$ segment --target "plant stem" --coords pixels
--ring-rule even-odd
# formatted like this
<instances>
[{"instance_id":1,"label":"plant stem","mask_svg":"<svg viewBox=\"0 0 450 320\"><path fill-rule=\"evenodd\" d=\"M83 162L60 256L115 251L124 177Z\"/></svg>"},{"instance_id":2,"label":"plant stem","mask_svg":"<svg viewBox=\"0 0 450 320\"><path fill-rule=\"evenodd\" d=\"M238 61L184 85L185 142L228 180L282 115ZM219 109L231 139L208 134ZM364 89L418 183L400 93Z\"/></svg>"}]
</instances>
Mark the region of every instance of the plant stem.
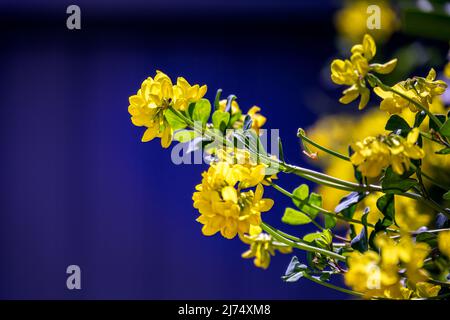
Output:
<instances>
[{"instance_id":1,"label":"plant stem","mask_svg":"<svg viewBox=\"0 0 450 320\"><path fill-rule=\"evenodd\" d=\"M346 216L339 215L334 212L325 209L319 206L313 204L305 203L305 205L317 210L323 214L326 215L334 217L337 219L345 221L349 223L353 223L357 224L364 225L361 221L355 219L344 217ZM288 197L297 201L302 202L302 200L296 197L296 196L275 183L271 182L271 186L276 190ZM367 227L375 228L374 224L367 223ZM398 233L400 231L393 229L387 229L389 231Z\"/></svg>"},{"instance_id":2,"label":"plant stem","mask_svg":"<svg viewBox=\"0 0 450 320\"><path fill-rule=\"evenodd\" d=\"M283 236L275 229L269 225L263 222L261 226L263 230L272 236L277 240L290 246L302 250L312 252L320 253L331 258L341 261L346 261L346 257L332 251L320 248L307 244L303 242L295 242Z\"/></svg>"},{"instance_id":3,"label":"plant stem","mask_svg":"<svg viewBox=\"0 0 450 320\"><path fill-rule=\"evenodd\" d=\"M329 288L348 294L353 295L358 297L362 297L363 295L364 294L355 291L343 288L321 280L306 273L304 273L303 276L305 278L316 283Z\"/></svg>"},{"instance_id":4,"label":"plant stem","mask_svg":"<svg viewBox=\"0 0 450 320\"><path fill-rule=\"evenodd\" d=\"M372 185L363 185L339 179L316 171L296 166L281 162L277 159L273 159L266 156L258 155L263 160L270 164L278 167L282 171L286 173L292 173L316 183L338 189L347 191L370 192L383 192L382 186ZM400 195L403 196L422 201L426 204L439 212L443 211L439 206L418 194L407 192ZM214 130L202 129L202 134L206 134L213 140L217 139L218 141L224 145L228 144L222 136L217 134ZM169 109L176 114L181 119L192 128L196 130L194 123L180 112L172 107ZM449 215L448 211L443 213Z\"/></svg>"},{"instance_id":5,"label":"plant stem","mask_svg":"<svg viewBox=\"0 0 450 320\"><path fill-rule=\"evenodd\" d=\"M317 143L306 136L303 129L299 129L297 135L298 137L317 148L329 154L346 161L350 161L350 158L347 156L343 155L340 153L333 150L327 148Z\"/></svg>"}]
</instances>

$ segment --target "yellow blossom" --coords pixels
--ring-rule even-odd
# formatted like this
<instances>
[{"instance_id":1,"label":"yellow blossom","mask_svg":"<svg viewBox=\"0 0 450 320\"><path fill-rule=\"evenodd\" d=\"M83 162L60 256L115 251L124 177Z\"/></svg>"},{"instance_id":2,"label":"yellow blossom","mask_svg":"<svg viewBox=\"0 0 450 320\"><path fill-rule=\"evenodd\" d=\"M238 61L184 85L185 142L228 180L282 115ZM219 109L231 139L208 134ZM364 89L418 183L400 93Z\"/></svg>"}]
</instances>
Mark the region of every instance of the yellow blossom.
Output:
<instances>
[{"instance_id":1,"label":"yellow blossom","mask_svg":"<svg viewBox=\"0 0 450 320\"><path fill-rule=\"evenodd\" d=\"M241 112L241 110L236 100L233 100L231 104L231 114L235 114L239 112ZM227 104L227 100L225 99L219 101L219 108L221 111L225 111L226 109Z\"/></svg>"},{"instance_id":2,"label":"yellow blossom","mask_svg":"<svg viewBox=\"0 0 450 320\"><path fill-rule=\"evenodd\" d=\"M450 257L450 231L442 231L444 232L440 232L438 236L438 244L440 252L447 256L449 259Z\"/></svg>"},{"instance_id":3,"label":"yellow blossom","mask_svg":"<svg viewBox=\"0 0 450 320\"><path fill-rule=\"evenodd\" d=\"M251 117L252 121L252 129L255 130L255 131L258 135L259 133L260 128L262 128L266 122L267 119L263 115L259 113L261 110L262 109L256 106L254 106L246 113Z\"/></svg>"},{"instance_id":4,"label":"yellow blossom","mask_svg":"<svg viewBox=\"0 0 450 320\"><path fill-rule=\"evenodd\" d=\"M246 244L250 245L250 249L243 253L242 256L244 258L255 258L254 261L255 266L263 269L267 269L270 263L271 257L275 255L275 251L277 250L281 253L292 253L292 248L288 246L273 239L270 235L263 232L260 227L251 226L249 234L240 235L241 240Z\"/></svg>"},{"instance_id":5,"label":"yellow blossom","mask_svg":"<svg viewBox=\"0 0 450 320\"><path fill-rule=\"evenodd\" d=\"M362 174L368 177L376 177L380 175L383 169L391 165L394 172L400 175L410 168L410 159L423 159L424 153L420 147L416 145L420 129L414 128L408 135L406 139L398 135L382 136L374 137L370 136L361 141L352 144L352 148L355 152L351 157L352 163L358 167Z\"/></svg>"},{"instance_id":6,"label":"yellow blossom","mask_svg":"<svg viewBox=\"0 0 450 320\"><path fill-rule=\"evenodd\" d=\"M383 233L376 236L375 242L380 250L380 254L370 250L364 253L356 252L352 252L348 259L349 270L345 275L346 284L359 292L364 293L366 298L381 297L392 299L405 299L421 297L432 297L437 295L440 290L440 286L436 286L426 282L430 278L423 268L424 261L431 251L430 247L425 243L415 243L408 234L403 234L398 242ZM407 281L401 281L406 276Z\"/></svg>"},{"instance_id":7,"label":"yellow blossom","mask_svg":"<svg viewBox=\"0 0 450 320\"><path fill-rule=\"evenodd\" d=\"M200 211L200 217L196 220L203 225L202 231L205 236L210 236L220 232L225 238L232 239L238 234L249 233L250 226L259 226L261 223L261 212L265 212L270 210L274 204L273 200L263 198L264 189L261 183L265 179L264 165L253 165L231 164L225 161L221 161L216 163L212 163L208 171L204 172L202 183L196 186L196 191L193 195L194 207ZM251 188L256 186L255 192L254 190L243 191L244 188Z\"/></svg>"},{"instance_id":8,"label":"yellow blossom","mask_svg":"<svg viewBox=\"0 0 450 320\"><path fill-rule=\"evenodd\" d=\"M147 142L152 140L156 137L161 138L161 145L165 148L169 147L172 141L173 135L173 130L170 125L165 116L167 110L171 107L180 110L184 110L188 104L200 100L206 92L206 86L199 87L199 85L190 86L184 78L179 77L175 86L169 77L161 71L158 71L154 78L149 77L143 81L141 87L135 95L130 96L128 111L131 116L132 123L136 126L143 126L147 128L142 137L142 142Z\"/></svg>"},{"instance_id":9,"label":"yellow blossom","mask_svg":"<svg viewBox=\"0 0 450 320\"><path fill-rule=\"evenodd\" d=\"M441 95L445 92L447 85L443 80L436 80L436 72L432 68L426 78L416 77L415 78L400 82L393 86L394 90L401 93L416 102L421 104L428 109L434 97ZM420 110L415 104L397 94L390 91L385 91L379 87L375 87L374 92L383 99L380 105L380 109L391 114L400 114L405 108L409 108L412 112L416 112Z\"/></svg>"},{"instance_id":10,"label":"yellow blossom","mask_svg":"<svg viewBox=\"0 0 450 320\"><path fill-rule=\"evenodd\" d=\"M350 60L345 60L335 59L331 65L331 78L333 82L339 85L346 85L350 87L343 91L343 95L339 101L344 104L348 104L355 100L361 95L361 99L359 105L360 110L366 106L370 97L370 90L367 88L365 78L369 71L385 74L392 72L396 65L398 59L394 59L384 64L368 64L372 60L376 53L376 46L372 37L368 34L365 34L362 43L354 45L351 50L352 54Z\"/></svg>"},{"instance_id":11,"label":"yellow blossom","mask_svg":"<svg viewBox=\"0 0 450 320\"><path fill-rule=\"evenodd\" d=\"M200 86L196 84L192 87L184 77L178 77L177 82L173 89L173 93L174 107L179 110L186 110L190 103L196 102L203 98L206 93L207 89L207 85Z\"/></svg>"}]
</instances>

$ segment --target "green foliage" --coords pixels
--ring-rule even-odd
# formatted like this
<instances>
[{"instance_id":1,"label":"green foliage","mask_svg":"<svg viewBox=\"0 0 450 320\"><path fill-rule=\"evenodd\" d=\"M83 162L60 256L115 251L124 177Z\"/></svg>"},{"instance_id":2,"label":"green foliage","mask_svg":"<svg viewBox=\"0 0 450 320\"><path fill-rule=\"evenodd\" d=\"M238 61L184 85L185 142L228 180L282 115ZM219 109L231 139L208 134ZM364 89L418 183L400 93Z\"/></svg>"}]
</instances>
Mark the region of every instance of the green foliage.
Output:
<instances>
[{"instance_id":1,"label":"green foliage","mask_svg":"<svg viewBox=\"0 0 450 320\"><path fill-rule=\"evenodd\" d=\"M192 140L196 137L196 133L194 131L190 130L181 130L174 133L174 140L183 143L188 142Z\"/></svg>"},{"instance_id":2,"label":"green foliage","mask_svg":"<svg viewBox=\"0 0 450 320\"><path fill-rule=\"evenodd\" d=\"M363 227L360 233L351 240L351 246L352 248L361 252L364 252L368 250L369 243L367 225L367 219L370 208L366 208L366 209L362 216L361 221L363 223Z\"/></svg>"},{"instance_id":3,"label":"green foliage","mask_svg":"<svg viewBox=\"0 0 450 320\"><path fill-rule=\"evenodd\" d=\"M289 208L286 208L282 218L282 222L287 224L294 225L302 225L307 224L311 222L311 218L306 215L306 214L302 212L288 207Z\"/></svg>"},{"instance_id":4,"label":"green foliage","mask_svg":"<svg viewBox=\"0 0 450 320\"><path fill-rule=\"evenodd\" d=\"M408 124L403 118L398 115L394 114L389 119L386 124L385 129L391 131L395 131L399 129L403 131L402 132L408 133L411 129Z\"/></svg>"},{"instance_id":5,"label":"green foliage","mask_svg":"<svg viewBox=\"0 0 450 320\"><path fill-rule=\"evenodd\" d=\"M222 132L224 132L228 126L230 119L230 113L221 111L222 110L217 110L213 113L212 117L212 121L214 128L219 130Z\"/></svg>"},{"instance_id":6,"label":"green foliage","mask_svg":"<svg viewBox=\"0 0 450 320\"><path fill-rule=\"evenodd\" d=\"M440 129L439 132L444 136L450 138L450 119L447 119Z\"/></svg>"},{"instance_id":7,"label":"green foliage","mask_svg":"<svg viewBox=\"0 0 450 320\"><path fill-rule=\"evenodd\" d=\"M176 115L173 111L169 109L168 111L167 109L164 115L165 118L174 131L186 128L187 127L187 123L186 123Z\"/></svg>"},{"instance_id":8,"label":"green foliage","mask_svg":"<svg viewBox=\"0 0 450 320\"><path fill-rule=\"evenodd\" d=\"M382 183L381 185L384 192L388 194L392 193L395 194L401 194L407 191L413 187L418 185L417 180L410 178L405 177L405 175L401 176L395 174L391 168L388 168L385 173L382 179Z\"/></svg>"},{"instance_id":9,"label":"green foliage","mask_svg":"<svg viewBox=\"0 0 450 320\"><path fill-rule=\"evenodd\" d=\"M192 119L194 122L198 121L202 123L203 126L205 126L210 116L211 110L211 105L208 99L202 99L197 102L196 102L192 115Z\"/></svg>"},{"instance_id":10,"label":"green foliage","mask_svg":"<svg viewBox=\"0 0 450 320\"><path fill-rule=\"evenodd\" d=\"M382 223L383 226L390 226L395 220L395 199L394 194L386 194L384 195L378 199L376 204L379 211L383 213L384 217L381 223Z\"/></svg>"}]
</instances>

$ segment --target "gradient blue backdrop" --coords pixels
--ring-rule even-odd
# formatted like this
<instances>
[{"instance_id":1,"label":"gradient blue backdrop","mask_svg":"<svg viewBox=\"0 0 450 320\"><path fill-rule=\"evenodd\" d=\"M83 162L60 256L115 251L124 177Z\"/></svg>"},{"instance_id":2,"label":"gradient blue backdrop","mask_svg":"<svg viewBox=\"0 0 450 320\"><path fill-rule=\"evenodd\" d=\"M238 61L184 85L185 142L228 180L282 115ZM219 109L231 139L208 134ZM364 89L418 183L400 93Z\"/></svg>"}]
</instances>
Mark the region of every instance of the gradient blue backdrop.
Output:
<instances>
[{"instance_id":1,"label":"gradient blue backdrop","mask_svg":"<svg viewBox=\"0 0 450 320\"><path fill-rule=\"evenodd\" d=\"M41 298L232 299L254 299L341 298L345 297L305 281L287 285L280 280L291 255L276 255L268 271L257 270L250 260L241 259L240 254L247 249L238 239L228 241L218 236L207 238L202 236L191 199L194 186L198 183L204 166L174 166L170 160L170 152L161 148L158 142L144 144L140 142L142 128L133 127L127 114L128 96L135 93L143 79L160 69L173 77L181 75L194 83L207 83L209 89L207 97L213 99L216 88L223 88L226 95L234 93L244 110L257 103L269 120L266 126L280 129L289 161L304 165L296 137L297 128L312 124L323 102L314 98L320 83L320 71L334 51L331 1L206 1L129 1L122 2L100 1L77 1L82 13L82 31L68 31L65 25L67 2L39 1L2 1L0 8L0 95L1 165L0 196L0 298ZM82 291L68 291L65 286L65 268L75 263L82 268ZM283 206L290 203L271 191L278 205L264 218L279 226ZM282 176L281 183L290 188L303 181L296 178ZM297 234L307 233L308 229L290 229Z\"/></svg>"}]
</instances>

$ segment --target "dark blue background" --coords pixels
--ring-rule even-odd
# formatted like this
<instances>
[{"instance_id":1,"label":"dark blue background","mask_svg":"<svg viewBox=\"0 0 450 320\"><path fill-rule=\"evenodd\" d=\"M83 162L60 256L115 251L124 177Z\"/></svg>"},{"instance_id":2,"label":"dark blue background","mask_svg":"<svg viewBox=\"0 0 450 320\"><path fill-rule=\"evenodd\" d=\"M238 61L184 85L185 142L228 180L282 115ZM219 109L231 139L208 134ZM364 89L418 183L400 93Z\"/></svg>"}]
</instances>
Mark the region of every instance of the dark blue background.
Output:
<instances>
[{"instance_id":1,"label":"dark blue background","mask_svg":"<svg viewBox=\"0 0 450 320\"><path fill-rule=\"evenodd\" d=\"M104 1L77 1L82 13L82 31L66 30L66 8L70 2L32 1L25 3L4 0L0 6L1 34L0 67L1 193L0 212L0 298L41 298L236 299L340 298L344 296L303 280L294 284L285 284L280 279L290 259L291 255L276 255L268 271L256 270L251 260L240 259L240 254L248 248L237 239L230 241L218 236L207 238L201 234L201 225L196 222L197 213L192 207L191 195L205 166L174 166L170 160L170 152L161 148L158 142L144 144L139 141L143 130L131 125L127 111L129 95L134 94L143 79L160 69L173 77L183 75L192 83L206 83L209 89L207 97L213 99L216 88L223 88L226 94L235 93L243 109L258 104L268 118L267 127L280 129L289 162L304 164L295 135L297 128L311 125L323 107L323 101L315 98L322 68L335 51L331 1L180 1L129 1L120 2ZM82 268L82 291L68 291L65 286L65 268L75 263ZM263 218L279 226L282 209L290 203L270 190L277 206ZM280 183L290 188L303 182L295 177L281 177ZM289 229L300 236L312 229Z\"/></svg>"}]
</instances>

